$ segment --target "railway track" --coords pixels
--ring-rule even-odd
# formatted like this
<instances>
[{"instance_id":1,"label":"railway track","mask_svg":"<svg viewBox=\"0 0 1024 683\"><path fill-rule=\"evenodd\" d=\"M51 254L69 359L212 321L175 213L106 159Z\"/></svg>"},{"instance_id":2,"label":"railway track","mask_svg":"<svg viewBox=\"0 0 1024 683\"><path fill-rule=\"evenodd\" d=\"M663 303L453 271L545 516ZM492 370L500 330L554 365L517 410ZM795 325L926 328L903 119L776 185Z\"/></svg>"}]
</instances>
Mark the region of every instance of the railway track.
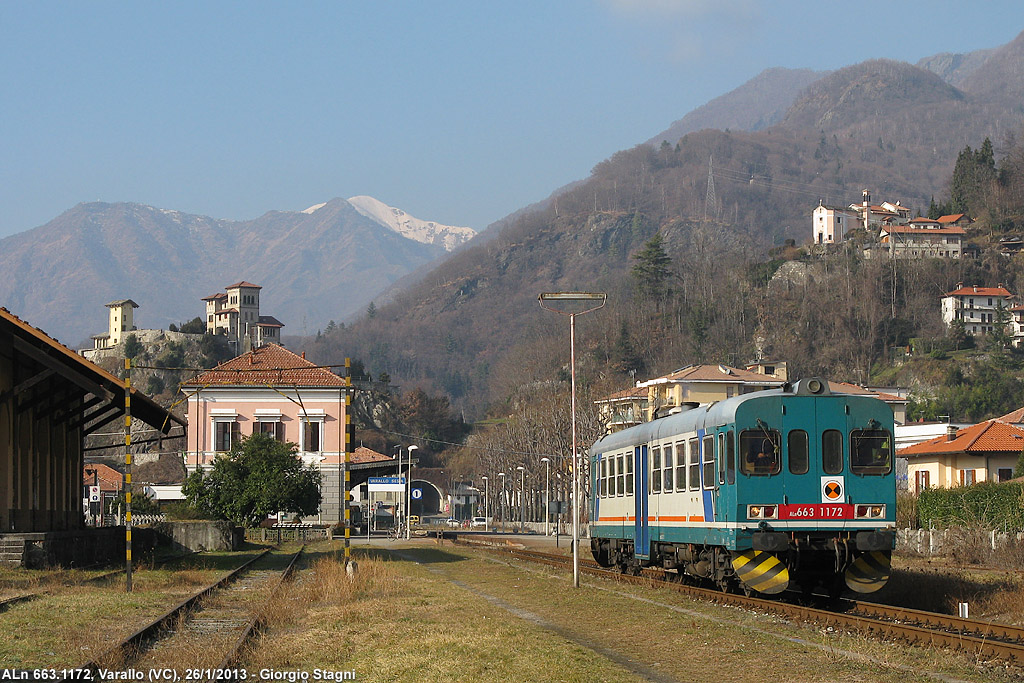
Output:
<instances>
[{"instance_id":1,"label":"railway track","mask_svg":"<svg viewBox=\"0 0 1024 683\"><path fill-rule=\"evenodd\" d=\"M836 601L829 610L782 601L743 596L681 583L674 572L646 569L638 576L622 574L601 567L595 562L581 559L581 572L632 584L649 585L654 582L661 586L701 600L768 612L827 627L850 630L885 639L896 639L912 644L947 648L966 652L981 659L1001 661L1024 667L1024 629L1011 626L853 600ZM520 558L560 568L571 567L572 558L538 551L502 547L491 544L458 539L459 544L499 551Z\"/></svg>"},{"instance_id":2,"label":"railway track","mask_svg":"<svg viewBox=\"0 0 1024 683\"><path fill-rule=\"evenodd\" d=\"M235 666L246 643L261 627L260 618L256 615L260 606L273 598L292 573L305 546L289 557L273 556L268 549L212 584L202 589L123 640L96 659L85 663L75 670L80 681L83 670L90 672L90 681L123 680L116 673L131 669L136 671L161 670L188 671L188 681L216 680L217 671Z\"/></svg>"},{"instance_id":3,"label":"railway track","mask_svg":"<svg viewBox=\"0 0 1024 683\"><path fill-rule=\"evenodd\" d=\"M0 614L18 604L31 601L54 593L54 588L47 588L47 589L15 596L6 599L0 600ZM114 577L123 574L126 570L122 568L100 574L96 576L81 580L60 584L64 587L78 585L84 585L92 583L101 583ZM191 552L167 558L161 561L160 564L165 564L185 558L197 554Z\"/></svg>"}]
</instances>

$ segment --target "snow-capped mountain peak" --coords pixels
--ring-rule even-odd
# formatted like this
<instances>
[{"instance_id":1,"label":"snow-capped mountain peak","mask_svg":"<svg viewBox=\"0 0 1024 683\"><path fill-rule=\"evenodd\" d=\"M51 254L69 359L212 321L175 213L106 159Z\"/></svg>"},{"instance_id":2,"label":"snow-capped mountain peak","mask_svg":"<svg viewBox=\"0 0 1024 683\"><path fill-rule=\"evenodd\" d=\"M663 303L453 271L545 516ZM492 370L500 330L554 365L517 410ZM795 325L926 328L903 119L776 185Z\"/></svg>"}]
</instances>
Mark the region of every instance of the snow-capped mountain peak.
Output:
<instances>
[{"instance_id":1,"label":"snow-capped mountain peak","mask_svg":"<svg viewBox=\"0 0 1024 683\"><path fill-rule=\"evenodd\" d=\"M451 251L474 236L477 232L468 227L449 226L413 217L402 210L388 205L370 196L357 196L348 199L349 203L361 214L394 231L409 239L422 243L442 246L447 251ZM304 211L311 213L320 207L314 206Z\"/></svg>"}]
</instances>

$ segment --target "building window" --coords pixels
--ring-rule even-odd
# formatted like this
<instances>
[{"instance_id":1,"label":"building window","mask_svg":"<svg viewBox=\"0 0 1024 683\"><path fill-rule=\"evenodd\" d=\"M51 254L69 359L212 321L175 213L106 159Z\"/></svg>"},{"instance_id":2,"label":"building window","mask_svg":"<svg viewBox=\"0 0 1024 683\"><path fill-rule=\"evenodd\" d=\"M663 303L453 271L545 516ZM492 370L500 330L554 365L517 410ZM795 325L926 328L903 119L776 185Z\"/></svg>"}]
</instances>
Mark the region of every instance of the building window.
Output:
<instances>
[{"instance_id":1,"label":"building window","mask_svg":"<svg viewBox=\"0 0 1024 683\"><path fill-rule=\"evenodd\" d=\"M320 452L322 449L321 441L322 429L323 422L320 420L308 420L304 422L303 437L303 445L302 450L308 452Z\"/></svg>"},{"instance_id":2,"label":"building window","mask_svg":"<svg viewBox=\"0 0 1024 683\"><path fill-rule=\"evenodd\" d=\"M969 486L976 483L976 470L972 469L961 469L959 472L959 482L961 486Z\"/></svg>"},{"instance_id":3,"label":"building window","mask_svg":"<svg viewBox=\"0 0 1024 683\"><path fill-rule=\"evenodd\" d=\"M930 488L930 473L925 470L920 470L915 473L915 477L916 491L919 493Z\"/></svg>"},{"instance_id":4,"label":"building window","mask_svg":"<svg viewBox=\"0 0 1024 683\"><path fill-rule=\"evenodd\" d=\"M278 420L271 421L263 420L259 420L254 426L254 433L258 432L269 436L281 442L284 442L284 425Z\"/></svg>"},{"instance_id":5,"label":"building window","mask_svg":"<svg viewBox=\"0 0 1024 683\"><path fill-rule=\"evenodd\" d=\"M997 482L1003 482L1008 481L1013 478L1013 472L1012 468L999 468L997 472Z\"/></svg>"},{"instance_id":6,"label":"building window","mask_svg":"<svg viewBox=\"0 0 1024 683\"><path fill-rule=\"evenodd\" d=\"M214 452L227 452L231 450L232 446L238 442L240 438L240 430L238 422L231 420L216 420L214 427Z\"/></svg>"}]
</instances>

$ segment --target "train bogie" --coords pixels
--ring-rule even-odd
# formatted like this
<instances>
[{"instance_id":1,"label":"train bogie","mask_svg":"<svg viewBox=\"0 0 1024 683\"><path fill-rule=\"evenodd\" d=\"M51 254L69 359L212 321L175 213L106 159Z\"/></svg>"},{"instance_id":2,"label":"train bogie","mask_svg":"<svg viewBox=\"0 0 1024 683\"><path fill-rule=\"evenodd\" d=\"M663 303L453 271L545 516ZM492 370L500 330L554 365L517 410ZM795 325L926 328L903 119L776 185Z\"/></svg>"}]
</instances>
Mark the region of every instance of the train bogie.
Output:
<instances>
[{"instance_id":1,"label":"train bogie","mask_svg":"<svg viewBox=\"0 0 1024 683\"><path fill-rule=\"evenodd\" d=\"M875 398L831 393L825 380L811 379L773 390L739 396L634 427L601 439L591 448L591 547L597 562L631 572L643 566L659 566L721 585L772 595L796 584L807 591L819 584L833 591L843 585L857 592L877 591L888 579L895 513L892 410Z\"/></svg>"}]
</instances>

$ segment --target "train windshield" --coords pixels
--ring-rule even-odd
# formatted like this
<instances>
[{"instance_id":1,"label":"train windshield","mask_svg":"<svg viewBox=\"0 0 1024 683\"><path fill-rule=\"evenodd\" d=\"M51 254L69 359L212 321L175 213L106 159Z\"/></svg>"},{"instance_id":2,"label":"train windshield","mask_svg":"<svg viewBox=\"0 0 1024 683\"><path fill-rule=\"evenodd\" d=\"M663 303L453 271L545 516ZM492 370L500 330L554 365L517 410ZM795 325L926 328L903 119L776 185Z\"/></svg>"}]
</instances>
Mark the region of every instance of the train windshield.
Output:
<instances>
[{"instance_id":1,"label":"train windshield","mask_svg":"<svg viewBox=\"0 0 1024 683\"><path fill-rule=\"evenodd\" d=\"M765 476L779 474L781 467L780 448L781 438L778 431L770 429L758 429L754 430L744 430L740 435L741 470L743 474Z\"/></svg>"},{"instance_id":2,"label":"train windshield","mask_svg":"<svg viewBox=\"0 0 1024 683\"><path fill-rule=\"evenodd\" d=\"M890 473L892 469L892 441L891 436L887 430L870 429L856 429L850 431L851 447L851 456L850 468L853 473L863 475L885 475Z\"/></svg>"}]
</instances>

